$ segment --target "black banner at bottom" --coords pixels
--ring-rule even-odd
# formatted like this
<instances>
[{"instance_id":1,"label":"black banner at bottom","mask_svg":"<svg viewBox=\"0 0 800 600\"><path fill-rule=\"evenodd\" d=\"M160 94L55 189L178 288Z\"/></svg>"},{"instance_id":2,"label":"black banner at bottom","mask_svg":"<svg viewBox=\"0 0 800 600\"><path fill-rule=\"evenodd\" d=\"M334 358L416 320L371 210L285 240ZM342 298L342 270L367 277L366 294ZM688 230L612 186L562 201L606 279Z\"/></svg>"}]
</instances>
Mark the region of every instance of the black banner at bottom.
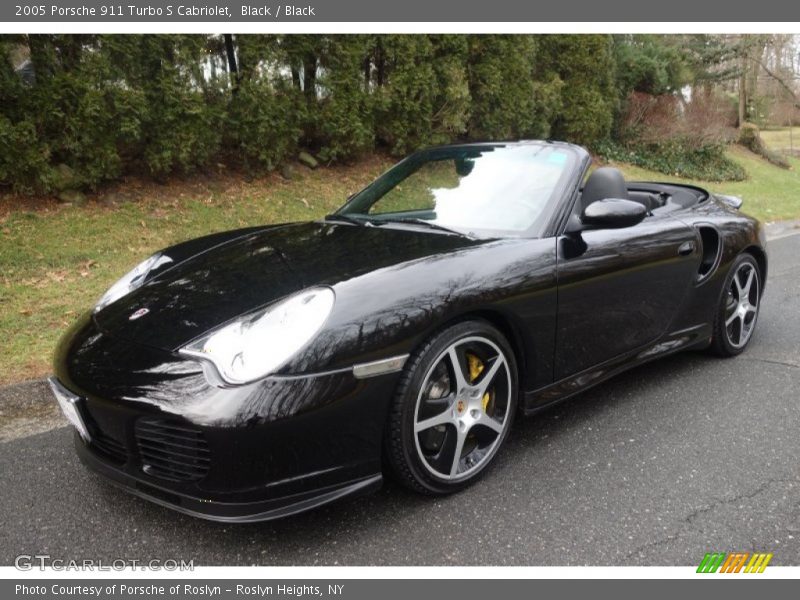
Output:
<instances>
[{"instance_id":1,"label":"black banner at bottom","mask_svg":"<svg viewBox=\"0 0 800 600\"><path fill-rule=\"evenodd\" d=\"M517 579L478 580L474 579L427 579L386 580L382 579L240 580L112 580L43 579L7 580L0 582L0 597L7 599L85 600L91 598L122 600L167 598L181 600L249 600L282 598L299 599L318 598L342 600L420 600L426 598L456 598L466 600L541 598L546 595L589 598L594 597L632 598L654 600L707 596L710 589L707 582L714 581L714 594L725 594L727 598L752 598L754 594L768 594L772 597L789 597L797 592L797 581L786 579L760 579L756 576L724 576L709 574L690 579L670 580L563 580ZM467 575L470 567L462 567Z\"/></svg>"}]
</instances>

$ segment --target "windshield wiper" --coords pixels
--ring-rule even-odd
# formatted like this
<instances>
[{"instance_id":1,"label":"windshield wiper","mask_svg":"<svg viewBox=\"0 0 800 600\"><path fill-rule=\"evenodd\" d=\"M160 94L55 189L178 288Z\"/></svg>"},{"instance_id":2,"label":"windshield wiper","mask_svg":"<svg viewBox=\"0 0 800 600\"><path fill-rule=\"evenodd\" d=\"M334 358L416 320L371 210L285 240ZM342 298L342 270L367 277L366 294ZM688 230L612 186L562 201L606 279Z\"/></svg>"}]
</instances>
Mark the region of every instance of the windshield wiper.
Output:
<instances>
[{"instance_id":1,"label":"windshield wiper","mask_svg":"<svg viewBox=\"0 0 800 600\"><path fill-rule=\"evenodd\" d=\"M326 221L337 221L344 222L352 224L359 226L373 226L373 223L371 221L350 216L345 214L337 213L333 213L325 216L324 219Z\"/></svg>"},{"instance_id":2,"label":"windshield wiper","mask_svg":"<svg viewBox=\"0 0 800 600\"><path fill-rule=\"evenodd\" d=\"M453 229L447 227L425 219L419 218L405 217L401 218L381 219L381 221L389 223L393 222L415 224L424 226L428 228L438 230L462 237L471 238L474 237L469 234Z\"/></svg>"}]
</instances>

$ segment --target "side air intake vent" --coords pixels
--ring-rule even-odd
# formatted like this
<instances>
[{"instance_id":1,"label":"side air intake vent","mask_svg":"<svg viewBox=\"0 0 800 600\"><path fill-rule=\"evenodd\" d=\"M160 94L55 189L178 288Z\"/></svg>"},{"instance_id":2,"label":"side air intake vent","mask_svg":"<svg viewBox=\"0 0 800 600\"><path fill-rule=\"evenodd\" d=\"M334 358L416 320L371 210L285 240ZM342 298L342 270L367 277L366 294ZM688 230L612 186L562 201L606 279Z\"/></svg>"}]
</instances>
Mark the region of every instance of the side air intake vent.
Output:
<instances>
[{"instance_id":1,"label":"side air intake vent","mask_svg":"<svg viewBox=\"0 0 800 600\"><path fill-rule=\"evenodd\" d=\"M97 452L114 462L121 464L127 462L127 452L125 446L120 442L99 429L95 428L93 432L92 439L90 444Z\"/></svg>"},{"instance_id":2,"label":"side air intake vent","mask_svg":"<svg viewBox=\"0 0 800 600\"><path fill-rule=\"evenodd\" d=\"M90 447L99 455L104 458L120 465L126 463L128 459L128 451L123 441L124 437L120 432L113 433L105 430L92 415L90 411L83 411L83 416L91 436Z\"/></svg>"},{"instance_id":3,"label":"side air intake vent","mask_svg":"<svg viewBox=\"0 0 800 600\"><path fill-rule=\"evenodd\" d=\"M173 481L197 481L203 478L209 470L210 452L206 441L202 432L180 422L149 418L142 418L137 421L135 430L137 443L143 466L144 472L152 476Z\"/></svg>"},{"instance_id":4,"label":"side air intake vent","mask_svg":"<svg viewBox=\"0 0 800 600\"><path fill-rule=\"evenodd\" d=\"M702 225L697 227L701 237L702 249L702 256L700 265L698 271L698 281L704 280L712 274L719 264L721 256L721 243L719 233L714 227L707 225Z\"/></svg>"}]
</instances>

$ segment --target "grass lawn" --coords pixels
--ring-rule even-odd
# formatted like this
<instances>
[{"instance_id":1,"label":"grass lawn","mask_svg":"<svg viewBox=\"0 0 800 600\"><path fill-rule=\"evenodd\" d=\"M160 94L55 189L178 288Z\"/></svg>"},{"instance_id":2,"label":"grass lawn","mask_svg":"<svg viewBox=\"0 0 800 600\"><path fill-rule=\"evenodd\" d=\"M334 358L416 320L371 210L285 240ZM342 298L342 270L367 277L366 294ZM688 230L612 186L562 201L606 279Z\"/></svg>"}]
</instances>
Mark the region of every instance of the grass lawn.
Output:
<instances>
[{"instance_id":1,"label":"grass lawn","mask_svg":"<svg viewBox=\"0 0 800 600\"><path fill-rule=\"evenodd\" d=\"M624 171L627 180L662 181L684 182L702 187L714 192L741 197L744 201L742 210L766 222L800 218L800 158L787 158L792 166L791 170L780 169L758 156L739 146L734 146L728 152L732 159L743 166L748 175L748 179L740 182L709 182L684 179L655 172L628 165L616 164Z\"/></svg>"},{"instance_id":2,"label":"grass lawn","mask_svg":"<svg viewBox=\"0 0 800 600\"><path fill-rule=\"evenodd\" d=\"M47 199L24 199L0 195L0 339L4 340L0 357L0 385L43 376L50 371L51 354L58 337L81 311L91 306L110 284L139 261L164 246L207 233L257 224L315 219L340 206L348 194L361 188L389 165L388 159L376 158L351 167L310 170L299 167L296 180L286 181L275 175L246 182L239 176L221 175L160 185L131 181L92 197L86 206L77 207L59 204ZM781 170L742 149L733 148L730 155L750 173L749 181L722 184L693 182L715 191L742 196L745 210L764 220L800 218L800 160L793 159L794 171ZM629 179L652 180L675 180L668 176L620 164ZM112 196L124 201L109 206L102 202Z\"/></svg>"},{"instance_id":3,"label":"grass lawn","mask_svg":"<svg viewBox=\"0 0 800 600\"><path fill-rule=\"evenodd\" d=\"M797 126L792 128L788 127L776 129L765 130L761 130L760 134L767 147L778 152L792 150L796 152L800 151L800 127Z\"/></svg>"}]
</instances>

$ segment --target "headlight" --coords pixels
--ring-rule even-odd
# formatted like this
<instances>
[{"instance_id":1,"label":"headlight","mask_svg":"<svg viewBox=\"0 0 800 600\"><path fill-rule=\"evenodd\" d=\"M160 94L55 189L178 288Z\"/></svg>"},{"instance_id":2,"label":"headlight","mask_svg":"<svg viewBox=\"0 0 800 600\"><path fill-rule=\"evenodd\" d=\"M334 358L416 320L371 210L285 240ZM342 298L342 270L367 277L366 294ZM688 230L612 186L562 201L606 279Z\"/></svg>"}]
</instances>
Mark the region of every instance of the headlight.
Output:
<instances>
[{"instance_id":1,"label":"headlight","mask_svg":"<svg viewBox=\"0 0 800 600\"><path fill-rule=\"evenodd\" d=\"M179 351L183 354L213 363L223 381L229 384L245 384L266 376L282 366L314 337L322 327L333 308L335 296L330 288L320 287L306 290L268 307L234 321L191 343Z\"/></svg>"},{"instance_id":2,"label":"headlight","mask_svg":"<svg viewBox=\"0 0 800 600\"><path fill-rule=\"evenodd\" d=\"M143 284L150 272L154 269L172 261L170 257L157 253L144 261L135 267L110 287L97 303L94 308L95 313L101 310L101 309L138 288Z\"/></svg>"}]
</instances>

